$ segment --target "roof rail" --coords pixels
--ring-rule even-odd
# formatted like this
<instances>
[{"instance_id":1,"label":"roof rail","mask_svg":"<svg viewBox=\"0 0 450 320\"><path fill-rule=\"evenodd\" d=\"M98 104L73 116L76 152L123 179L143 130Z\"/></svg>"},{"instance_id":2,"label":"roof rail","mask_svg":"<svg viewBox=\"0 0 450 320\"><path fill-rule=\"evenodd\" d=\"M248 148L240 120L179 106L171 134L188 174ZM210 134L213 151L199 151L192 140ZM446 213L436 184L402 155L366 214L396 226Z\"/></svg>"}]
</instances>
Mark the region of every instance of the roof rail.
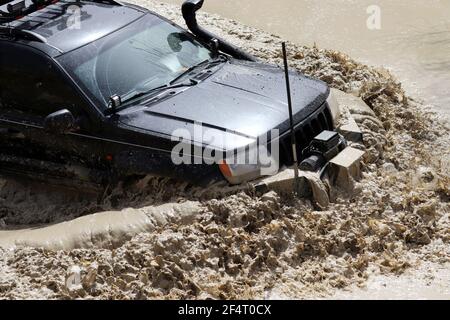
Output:
<instances>
[{"instance_id":1,"label":"roof rail","mask_svg":"<svg viewBox=\"0 0 450 320\"><path fill-rule=\"evenodd\" d=\"M25 0L23 0L16 2L18 0L0 0L0 6L7 4L7 12L0 9L0 24L11 22L29 14L36 11L41 9L46 6L59 2L61 0L31 0L32 4L30 6L26 6ZM122 4L115 0L83 0L86 2L104 3L113 5L122 6ZM75 0L75 2L81 2L81 0Z\"/></svg>"},{"instance_id":2,"label":"roof rail","mask_svg":"<svg viewBox=\"0 0 450 320\"><path fill-rule=\"evenodd\" d=\"M11 27L5 26L0 26L0 36L19 37L23 39L31 40L39 42L45 43L48 41L43 36L29 30L19 29Z\"/></svg>"},{"instance_id":3,"label":"roof rail","mask_svg":"<svg viewBox=\"0 0 450 320\"><path fill-rule=\"evenodd\" d=\"M26 6L25 0L22 0L16 3L15 0L0 0L0 5L4 5L7 4L6 11L0 10L0 23L5 23L10 22L29 14L40 9L41 7L49 5L53 3L53 0L32 0L32 4L30 6Z\"/></svg>"},{"instance_id":4,"label":"roof rail","mask_svg":"<svg viewBox=\"0 0 450 320\"><path fill-rule=\"evenodd\" d=\"M0 0L0 6L1 6L10 2L12 1L10 0Z\"/></svg>"}]
</instances>

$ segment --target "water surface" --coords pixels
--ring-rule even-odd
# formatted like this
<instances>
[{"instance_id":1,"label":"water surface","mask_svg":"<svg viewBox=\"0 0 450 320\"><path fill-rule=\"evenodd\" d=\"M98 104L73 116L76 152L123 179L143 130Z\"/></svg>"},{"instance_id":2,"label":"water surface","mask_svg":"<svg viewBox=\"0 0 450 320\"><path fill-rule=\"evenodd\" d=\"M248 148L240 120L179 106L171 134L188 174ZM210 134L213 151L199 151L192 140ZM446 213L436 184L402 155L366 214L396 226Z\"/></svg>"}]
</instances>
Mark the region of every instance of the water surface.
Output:
<instances>
[{"instance_id":1,"label":"water surface","mask_svg":"<svg viewBox=\"0 0 450 320\"><path fill-rule=\"evenodd\" d=\"M275 0L206 0L203 10L221 15L273 33L300 44L311 45L315 43L320 47L343 51L359 61L372 65L383 66L392 71L402 82L409 94L422 99L443 114L450 115L450 0ZM367 10L370 5L377 5L381 11L381 29L368 29L367 24L368 15ZM183 0L164 0L169 3L182 4Z\"/></svg>"}]
</instances>

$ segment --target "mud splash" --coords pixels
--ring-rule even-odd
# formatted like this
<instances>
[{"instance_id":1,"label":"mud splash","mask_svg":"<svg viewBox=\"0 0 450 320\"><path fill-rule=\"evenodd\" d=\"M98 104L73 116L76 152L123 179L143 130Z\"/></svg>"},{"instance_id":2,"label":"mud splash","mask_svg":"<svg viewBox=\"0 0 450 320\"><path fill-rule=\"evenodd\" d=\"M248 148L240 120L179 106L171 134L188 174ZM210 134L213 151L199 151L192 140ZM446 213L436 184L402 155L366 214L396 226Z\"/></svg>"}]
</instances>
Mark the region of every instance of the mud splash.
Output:
<instances>
[{"instance_id":1,"label":"mud splash","mask_svg":"<svg viewBox=\"0 0 450 320\"><path fill-rule=\"evenodd\" d=\"M333 87L361 97L370 107L372 111L354 111L354 117L364 132L364 146L368 152L364 160L363 179L355 185L353 194L338 194L326 211L318 211L312 202L272 192L259 196L250 189L241 190L217 185L205 191L165 179L147 178L119 188L103 202L82 197L70 204L53 196L35 196L35 188L7 186L10 182L2 183L0 209L4 229L18 224L59 222L103 210L121 211L130 208L139 214L163 204L174 205L196 200L199 206L194 218L188 223L172 220L110 246L57 250L19 246L0 249L0 297L8 299L19 298L96 298L100 299L209 298L314 298L327 296L339 289L366 284L368 276L376 274L400 274L424 260L440 263L450 262L449 147L448 129L422 110L421 105L405 95L400 84L386 71L367 67L338 52L298 46L289 43L291 67L327 82ZM203 14L200 18L205 26L266 61L280 63L280 38L217 16ZM135 1L181 23L178 8L153 1Z\"/></svg>"}]
</instances>

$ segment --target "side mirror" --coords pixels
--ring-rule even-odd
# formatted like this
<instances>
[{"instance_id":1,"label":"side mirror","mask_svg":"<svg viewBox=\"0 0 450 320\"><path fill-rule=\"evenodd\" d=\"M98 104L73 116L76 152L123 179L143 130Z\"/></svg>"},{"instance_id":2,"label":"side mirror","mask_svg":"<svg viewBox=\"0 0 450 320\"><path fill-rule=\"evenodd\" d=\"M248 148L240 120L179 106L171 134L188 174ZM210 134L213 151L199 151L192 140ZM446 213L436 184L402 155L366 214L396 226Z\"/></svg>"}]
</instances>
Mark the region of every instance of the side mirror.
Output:
<instances>
[{"instance_id":1,"label":"side mirror","mask_svg":"<svg viewBox=\"0 0 450 320\"><path fill-rule=\"evenodd\" d=\"M62 109L47 116L44 121L44 127L45 131L52 133L60 134L64 134L70 132L75 126L75 120L71 112L66 109Z\"/></svg>"}]
</instances>

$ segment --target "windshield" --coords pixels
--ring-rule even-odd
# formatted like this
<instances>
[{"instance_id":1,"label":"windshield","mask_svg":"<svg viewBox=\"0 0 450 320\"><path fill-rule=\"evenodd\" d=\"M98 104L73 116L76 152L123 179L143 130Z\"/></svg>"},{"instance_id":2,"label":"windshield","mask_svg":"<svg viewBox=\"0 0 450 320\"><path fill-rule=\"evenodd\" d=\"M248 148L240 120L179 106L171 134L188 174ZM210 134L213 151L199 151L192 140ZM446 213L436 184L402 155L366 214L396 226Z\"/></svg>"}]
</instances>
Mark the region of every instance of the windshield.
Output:
<instances>
[{"instance_id":1,"label":"windshield","mask_svg":"<svg viewBox=\"0 0 450 320\"><path fill-rule=\"evenodd\" d=\"M147 14L135 22L120 30L106 37L61 56L57 59L63 66L90 96L96 100L103 111L107 108L110 97L114 95L126 96L133 92L145 92L168 84L191 68L206 60L212 59L213 55L211 51L198 42L188 33L182 29L154 15Z\"/></svg>"}]
</instances>

